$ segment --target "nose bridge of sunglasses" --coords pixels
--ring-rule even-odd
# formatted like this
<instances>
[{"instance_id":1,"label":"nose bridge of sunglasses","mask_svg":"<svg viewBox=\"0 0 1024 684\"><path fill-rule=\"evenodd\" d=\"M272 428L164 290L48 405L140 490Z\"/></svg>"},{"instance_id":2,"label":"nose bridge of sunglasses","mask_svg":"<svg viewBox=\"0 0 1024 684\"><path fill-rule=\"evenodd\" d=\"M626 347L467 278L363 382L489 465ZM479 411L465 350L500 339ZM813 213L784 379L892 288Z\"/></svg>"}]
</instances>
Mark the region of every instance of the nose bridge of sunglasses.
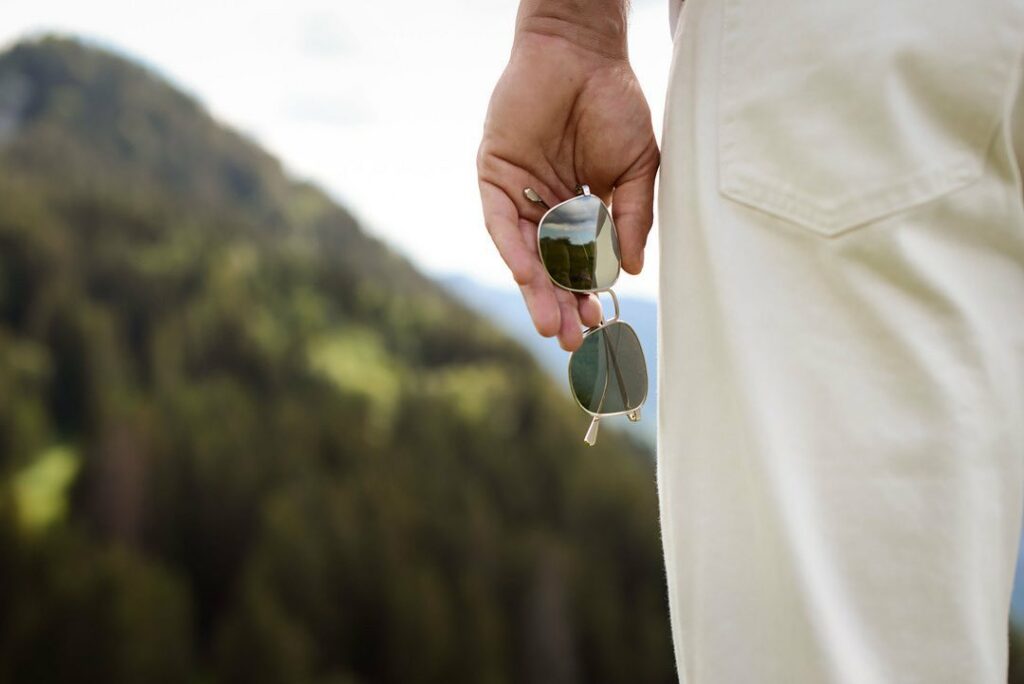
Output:
<instances>
[{"instance_id":1,"label":"nose bridge of sunglasses","mask_svg":"<svg viewBox=\"0 0 1024 684\"><path fill-rule=\"evenodd\" d=\"M613 290L607 289L589 293L596 297L601 308L601 317L600 322L585 329L584 334L592 332L620 320L620 310L618 300ZM610 316L605 315L609 308L606 302L602 300L601 294L608 294L612 301L612 305L611 309L614 311L614 315Z\"/></svg>"},{"instance_id":2,"label":"nose bridge of sunglasses","mask_svg":"<svg viewBox=\"0 0 1024 684\"><path fill-rule=\"evenodd\" d=\"M602 309L602 318L601 325L603 325L620 320L620 308L618 299L613 290L609 288L610 289L600 290L592 293L597 297ZM614 315L611 317L606 317L604 313L606 310L606 306L601 298L601 294L608 294L612 301Z\"/></svg>"}]
</instances>

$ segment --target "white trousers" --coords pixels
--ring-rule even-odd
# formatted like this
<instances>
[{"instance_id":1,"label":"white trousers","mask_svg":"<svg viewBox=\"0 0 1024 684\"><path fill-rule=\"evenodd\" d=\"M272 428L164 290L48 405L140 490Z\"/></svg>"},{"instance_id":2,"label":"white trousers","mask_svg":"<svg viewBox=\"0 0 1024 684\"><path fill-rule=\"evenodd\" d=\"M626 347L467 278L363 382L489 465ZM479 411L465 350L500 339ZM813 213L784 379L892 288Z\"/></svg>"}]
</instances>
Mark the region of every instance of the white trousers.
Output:
<instances>
[{"instance_id":1,"label":"white trousers","mask_svg":"<svg viewBox=\"0 0 1024 684\"><path fill-rule=\"evenodd\" d=\"M663 137L663 161L658 202L660 255L658 480L672 629L680 682L693 684L1005 684L1008 614L1021 523L1024 470L1024 210L1020 170L1024 154L1024 2L1014 0L686 0L677 22Z\"/></svg>"}]
</instances>

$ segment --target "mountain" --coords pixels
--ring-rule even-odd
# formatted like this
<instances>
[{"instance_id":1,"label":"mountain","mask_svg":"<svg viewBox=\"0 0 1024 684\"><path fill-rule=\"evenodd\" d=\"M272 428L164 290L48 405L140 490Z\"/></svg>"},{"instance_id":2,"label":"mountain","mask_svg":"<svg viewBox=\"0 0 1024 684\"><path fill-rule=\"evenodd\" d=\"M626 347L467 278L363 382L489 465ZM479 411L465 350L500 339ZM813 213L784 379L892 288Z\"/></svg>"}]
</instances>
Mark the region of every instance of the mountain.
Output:
<instances>
[{"instance_id":1,"label":"mountain","mask_svg":"<svg viewBox=\"0 0 1024 684\"><path fill-rule=\"evenodd\" d=\"M439 277L439 282L451 293L526 347L570 397L567 376L568 353L561 349L556 338L544 338L537 333L523 299L514 285L504 289L481 283L461 274L452 274ZM635 329L644 351L648 374L649 387L647 399L641 411L641 421L633 424L623 418L615 418L605 422L642 441L654 452L656 446L657 422L657 302L648 298L619 296L621 318ZM608 314L613 314L609 297L604 295L601 302Z\"/></svg>"},{"instance_id":2,"label":"mountain","mask_svg":"<svg viewBox=\"0 0 1024 684\"><path fill-rule=\"evenodd\" d=\"M582 444L587 419L521 345L361 229L350 214L315 187L289 179L275 158L212 118L198 102L132 61L69 39L47 38L15 44L0 59L0 682L398 683L425 682L674 682L651 452L626 434L603 426L596 448Z\"/></svg>"}]
</instances>

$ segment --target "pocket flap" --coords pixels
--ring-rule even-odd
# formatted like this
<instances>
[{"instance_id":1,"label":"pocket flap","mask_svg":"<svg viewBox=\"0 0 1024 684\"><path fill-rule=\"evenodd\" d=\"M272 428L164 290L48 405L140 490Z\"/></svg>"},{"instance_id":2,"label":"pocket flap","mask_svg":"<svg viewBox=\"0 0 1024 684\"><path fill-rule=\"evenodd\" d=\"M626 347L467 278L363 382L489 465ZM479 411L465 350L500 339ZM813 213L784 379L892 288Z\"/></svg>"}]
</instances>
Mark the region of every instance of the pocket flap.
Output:
<instances>
[{"instance_id":1,"label":"pocket flap","mask_svg":"<svg viewBox=\"0 0 1024 684\"><path fill-rule=\"evenodd\" d=\"M825 235L835 235L884 216L936 198L972 182L981 175L987 147L1002 115L1005 94L1019 57L1021 9L1003 0L957 3L911 0L870 5L847 1L795 0L767 3L756 0L725 0L719 95L719 191L733 199L777 215Z\"/></svg>"}]
</instances>

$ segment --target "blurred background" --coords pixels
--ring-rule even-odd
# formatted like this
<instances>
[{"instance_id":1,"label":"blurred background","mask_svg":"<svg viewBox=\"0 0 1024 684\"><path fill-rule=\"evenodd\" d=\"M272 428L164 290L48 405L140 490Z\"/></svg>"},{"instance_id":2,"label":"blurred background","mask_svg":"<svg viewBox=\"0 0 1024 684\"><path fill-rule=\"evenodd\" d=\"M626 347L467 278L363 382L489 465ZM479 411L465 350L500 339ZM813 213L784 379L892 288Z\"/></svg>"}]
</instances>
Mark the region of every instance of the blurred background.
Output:
<instances>
[{"instance_id":1,"label":"blurred background","mask_svg":"<svg viewBox=\"0 0 1024 684\"><path fill-rule=\"evenodd\" d=\"M655 496L657 225L640 276L624 275L616 291L647 352L651 390L641 423L607 421L594 449L581 442L589 421L567 394L565 351L536 334L514 283L483 226L476 186L475 155L489 94L508 56L516 7L514 0L176 2L34 0L0 4L0 682L310 682L339 684L433 682L675 682ZM659 131L671 50L667 1L633 1L630 51ZM1024 681L1014 629L1010 681ZM1017 592L1013 618L1024 619L1024 598Z\"/></svg>"}]
</instances>

